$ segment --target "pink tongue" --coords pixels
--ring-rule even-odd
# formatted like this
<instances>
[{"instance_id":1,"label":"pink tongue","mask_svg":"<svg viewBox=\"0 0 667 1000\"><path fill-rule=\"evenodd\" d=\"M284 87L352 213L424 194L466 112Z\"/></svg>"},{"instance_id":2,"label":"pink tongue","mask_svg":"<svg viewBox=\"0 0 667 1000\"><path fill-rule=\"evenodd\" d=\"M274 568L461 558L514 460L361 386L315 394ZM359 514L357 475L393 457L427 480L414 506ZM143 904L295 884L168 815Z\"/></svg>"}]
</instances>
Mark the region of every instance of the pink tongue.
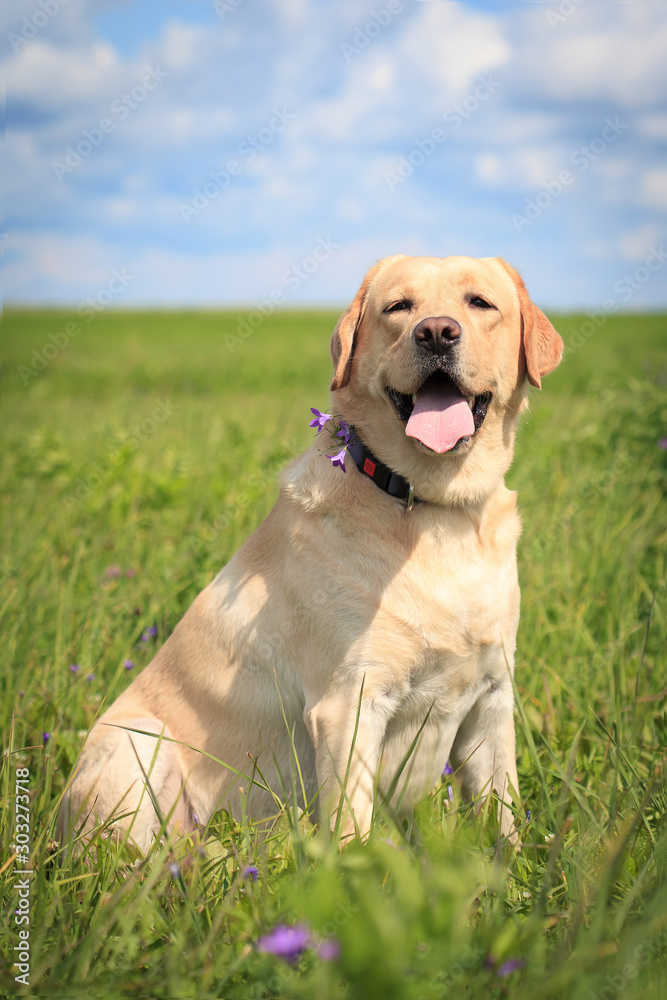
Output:
<instances>
[{"instance_id":1,"label":"pink tongue","mask_svg":"<svg viewBox=\"0 0 667 1000\"><path fill-rule=\"evenodd\" d=\"M467 402L452 382L430 378L418 392L413 411L406 425L406 435L417 439L437 453L443 453L451 450L460 439L474 433L474 419Z\"/></svg>"}]
</instances>

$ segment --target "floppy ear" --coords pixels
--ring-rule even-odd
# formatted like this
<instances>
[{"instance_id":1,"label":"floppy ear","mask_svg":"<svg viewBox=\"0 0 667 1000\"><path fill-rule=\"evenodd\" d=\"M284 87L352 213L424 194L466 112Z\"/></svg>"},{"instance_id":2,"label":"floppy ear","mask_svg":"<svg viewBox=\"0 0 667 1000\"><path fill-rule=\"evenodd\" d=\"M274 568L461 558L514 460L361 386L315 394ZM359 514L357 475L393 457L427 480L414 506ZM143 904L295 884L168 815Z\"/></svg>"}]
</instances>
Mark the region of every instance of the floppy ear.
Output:
<instances>
[{"instance_id":1,"label":"floppy ear","mask_svg":"<svg viewBox=\"0 0 667 1000\"><path fill-rule=\"evenodd\" d=\"M404 256L400 254L382 259L371 268L366 275L359 290L354 299L341 316L332 335L330 346L331 354L334 366L334 373L330 387L331 391L335 391L345 386L349 382L357 334L363 313L368 290L372 279L387 262L396 260Z\"/></svg>"},{"instance_id":2,"label":"floppy ear","mask_svg":"<svg viewBox=\"0 0 667 1000\"><path fill-rule=\"evenodd\" d=\"M330 344L331 355L334 367L334 373L330 387L331 391L335 391L347 385L350 378L356 331L360 319L367 286L366 278L353 301L345 310L338 321L332 336Z\"/></svg>"},{"instance_id":3,"label":"floppy ear","mask_svg":"<svg viewBox=\"0 0 667 1000\"><path fill-rule=\"evenodd\" d=\"M501 264L505 267L514 282L519 298L521 312L522 336L528 379L533 386L541 389L541 378L555 369L561 361L563 352L563 341L547 317L532 301L518 272L504 260L500 259Z\"/></svg>"}]
</instances>

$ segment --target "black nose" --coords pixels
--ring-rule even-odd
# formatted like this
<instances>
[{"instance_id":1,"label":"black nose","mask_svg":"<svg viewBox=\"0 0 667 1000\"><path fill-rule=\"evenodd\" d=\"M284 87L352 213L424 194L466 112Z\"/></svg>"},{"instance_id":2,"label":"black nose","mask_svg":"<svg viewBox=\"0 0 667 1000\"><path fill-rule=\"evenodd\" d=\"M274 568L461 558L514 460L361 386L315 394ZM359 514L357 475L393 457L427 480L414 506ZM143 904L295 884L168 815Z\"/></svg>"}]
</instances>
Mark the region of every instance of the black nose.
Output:
<instances>
[{"instance_id":1,"label":"black nose","mask_svg":"<svg viewBox=\"0 0 667 1000\"><path fill-rule=\"evenodd\" d=\"M420 350L437 355L443 355L449 348L457 343L462 334L461 327L457 321L449 317L430 317L419 322L413 332L416 345Z\"/></svg>"}]
</instances>

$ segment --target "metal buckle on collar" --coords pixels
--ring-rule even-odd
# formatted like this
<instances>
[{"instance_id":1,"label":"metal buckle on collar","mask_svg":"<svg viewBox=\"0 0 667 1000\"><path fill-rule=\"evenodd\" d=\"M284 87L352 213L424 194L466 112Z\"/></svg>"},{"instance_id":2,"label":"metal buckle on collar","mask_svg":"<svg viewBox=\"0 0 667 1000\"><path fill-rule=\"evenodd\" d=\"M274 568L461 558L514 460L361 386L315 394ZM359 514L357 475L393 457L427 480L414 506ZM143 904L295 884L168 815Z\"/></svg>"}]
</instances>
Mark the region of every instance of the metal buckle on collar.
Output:
<instances>
[{"instance_id":1,"label":"metal buckle on collar","mask_svg":"<svg viewBox=\"0 0 667 1000\"><path fill-rule=\"evenodd\" d=\"M406 507L407 511L411 511L413 507L414 503L414 489L411 483L409 483L409 490L408 497L406 503Z\"/></svg>"}]
</instances>

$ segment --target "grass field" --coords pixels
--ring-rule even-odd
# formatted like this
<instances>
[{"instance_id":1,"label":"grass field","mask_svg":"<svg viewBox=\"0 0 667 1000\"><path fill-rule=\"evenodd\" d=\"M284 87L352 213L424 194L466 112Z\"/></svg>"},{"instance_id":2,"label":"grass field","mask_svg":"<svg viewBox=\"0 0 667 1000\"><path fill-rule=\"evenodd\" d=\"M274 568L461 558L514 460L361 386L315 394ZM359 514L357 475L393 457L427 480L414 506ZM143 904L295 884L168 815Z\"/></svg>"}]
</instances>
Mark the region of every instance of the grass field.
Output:
<instances>
[{"instance_id":1,"label":"grass field","mask_svg":"<svg viewBox=\"0 0 667 1000\"><path fill-rule=\"evenodd\" d=\"M553 317L568 346L564 362L534 395L519 432L516 461L507 483L518 491L525 529L520 545L522 608L516 667L522 853L496 848L495 820L462 804L456 778L446 778L403 827L380 820L369 842L338 851L303 817L284 816L267 842L220 812L211 823L211 838L189 868L158 846L144 862L103 842L86 858L66 861L52 843L58 799L91 721L146 663L196 595L267 513L275 500L280 466L312 440L309 407L328 405L328 340L336 316L319 312L275 314L245 340L235 337L235 313L102 313L89 322L62 312L15 312L5 316L2 331L2 561L0 565L3 659L0 677L3 747L1 993L68 997L387 998L495 997L600 1000L665 997L667 989L667 815L665 702L667 317L612 316L594 333L581 317ZM27 768L30 822L29 924L14 869L16 768ZM279 924L307 925L313 941L292 964L257 948L257 940ZM29 929L30 987L15 983L15 958L20 929Z\"/></svg>"}]
</instances>

